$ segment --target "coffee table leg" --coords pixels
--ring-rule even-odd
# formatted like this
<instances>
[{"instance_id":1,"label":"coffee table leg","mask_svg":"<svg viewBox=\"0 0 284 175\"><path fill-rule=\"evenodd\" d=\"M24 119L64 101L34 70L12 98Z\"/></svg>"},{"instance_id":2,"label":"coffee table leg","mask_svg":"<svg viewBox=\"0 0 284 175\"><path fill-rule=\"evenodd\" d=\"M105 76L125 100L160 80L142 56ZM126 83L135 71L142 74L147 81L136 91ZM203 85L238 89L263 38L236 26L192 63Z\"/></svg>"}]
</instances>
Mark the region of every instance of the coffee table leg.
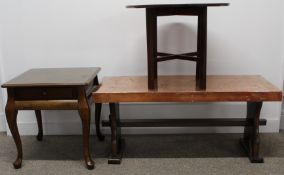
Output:
<instances>
[{"instance_id":1,"label":"coffee table leg","mask_svg":"<svg viewBox=\"0 0 284 175\"><path fill-rule=\"evenodd\" d=\"M86 94L84 88L80 88L79 91L79 96L78 105L79 109L78 110L82 121L83 139L83 149L85 162L88 169L94 169L94 162L91 157L90 154L89 147L89 143L90 125L90 108L87 99Z\"/></svg>"},{"instance_id":2,"label":"coffee table leg","mask_svg":"<svg viewBox=\"0 0 284 175\"><path fill-rule=\"evenodd\" d=\"M102 104L100 103L95 103L95 116L96 132L97 136L100 141L103 141L105 138L103 134L101 133L100 126L100 122L101 112ZM95 85L99 86L99 83L98 76L96 76L94 81Z\"/></svg>"},{"instance_id":3,"label":"coffee table leg","mask_svg":"<svg viewBox=\"0 0 284 175\"><path fill-rule=\"evenodd\" d=\"M240 141L241 144L248 155L249 159L250 159L251 163L262 163L264 162L263 158L259 155L260 139L259 132L259 122L260 114L262 106L262 102L247 102L247 120L252 119L253 123L249 126L246 126L244 130L244 136Z\"/></svg>"},{"instance_id":4,"label":"coffee table leg","mask_svg":"<svg viewBox=\"0 0 284 175\"><path fill-rule=\"evenodd\" d=\"M121 131L119 125L120 120L119 113L119 104L117 103L110 103L110 113L109 117L111 128L111 155L108 161L109 164L120 164L121 162L123 151L124 146L124 142L121 138Z\"/></svg>"},{"instance_id":5,"label":"coffee table leg","mask_svg":"<svg viewBox=\"0 0 284 175\"><path fill-rule=\"evenodd\" d=\"M17 152L18 154L16 159L14 163L13 164L15 169L17 169L21 168L22 162L23 153L22 150L22 145L18 129L17 122L17 115L18 111L15 107L14 99L12 91L8 89L8 99L5 110L7 122L12 135L17 148Z\"/></svg>"},{"instance_id":6,"label":"coffee table leg","mask_svg":"<svg viewBox=\"0 0 284 175\"><path fill-rule=\"evenodd\" d=\"M96 132L97 136L100 141L103 141L105 138L103 134L101 133L100 124L101 111L102 105L101 103L95 103L95 116Z\"/></svg>"},{"instance_id":7,"label":"coffee table leg","mask_svg":"<svg viewBox=\"0 0 284 175\"><path fill-rule=\"evenodd\" d=\"M43 139L43 131L42 122L42 118L41 111L39 110L35 110L36 119L37 119L38 128L38 132L37 139L38 141L42 141Z\"/></svg>"}]
</instances>

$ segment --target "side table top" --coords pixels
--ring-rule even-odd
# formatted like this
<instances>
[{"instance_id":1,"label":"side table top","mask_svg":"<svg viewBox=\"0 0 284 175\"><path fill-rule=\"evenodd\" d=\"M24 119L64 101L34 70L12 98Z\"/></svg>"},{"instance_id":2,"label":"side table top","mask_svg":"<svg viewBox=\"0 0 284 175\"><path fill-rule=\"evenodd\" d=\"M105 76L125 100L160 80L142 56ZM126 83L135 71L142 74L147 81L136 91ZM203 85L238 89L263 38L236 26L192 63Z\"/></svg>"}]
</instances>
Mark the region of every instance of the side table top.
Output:
<instances>
[{"instance_id":1,"label":"side table top","mask_svg":"<svg viewBox=\"0 0 284 175\"><path fill-rule=\"evenodd\" d=\"M2 85L3 88L16 87L29 87L50 86L50 87L57 86L55 87L62 86L73 86L88 85L96 76L100 70L100 68L96 67L89 67L87 68L49 68L31 69L18 76Z\"/></svg>"},{"instance_id":2,"label":"side table top","mask_svg":"<svg viewBox=\"0 0 284 175\"><path fill-rule=\"evenodd\" d=\"M225 6L229 6L229 3L194 3L190 4L154 4L138 5L131 5L125 6L128 8L171 8L188 7L210 7Z\"/></svg>"}]
</instances>

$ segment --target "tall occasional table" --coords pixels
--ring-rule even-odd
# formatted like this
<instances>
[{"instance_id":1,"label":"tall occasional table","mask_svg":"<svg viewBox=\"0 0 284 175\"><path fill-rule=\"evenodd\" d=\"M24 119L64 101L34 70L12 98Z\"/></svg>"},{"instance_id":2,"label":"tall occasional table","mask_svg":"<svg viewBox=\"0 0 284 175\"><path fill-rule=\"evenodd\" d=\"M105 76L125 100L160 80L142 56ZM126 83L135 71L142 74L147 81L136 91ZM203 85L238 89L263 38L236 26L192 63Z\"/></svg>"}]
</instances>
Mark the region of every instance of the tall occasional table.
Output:
<instances>
[{"instance_id":1,"label":"tall occasional table","mask_svg":"<svg viewBox=\"0 0 284 175\"><path fill-rule=\"evenodd\" d=\"M158 85L157 64L159 62L176 59L191 61L195 61L197 63L196 70L196 90L206 90L206 73L207 51L207 7L228 6L228 3L212 3L206 4L202 4L166 4L144 5L131 5L126 7L131 8L146 8L146 17L147 39L148 67L148 89L152 90L156 90ZM177 15L198 16L198 28L197 47L197 51L188 53L176 54L157 52L157 16L171 16L173 15Z\"/></svg>"},{"instance_id":2,"label":"tall occasional table","mask_svg":"<svg viewBox=\"0 0 284 175\"><path fill-rule=\"evenodd\" d=\"M35 110L39 131L37 137L38 141L42 140L43 133L42 124L41 110L78 110L82 121L83 135L83 150L85 162L88 169L94 169L94 163L90 155L89 148L90 117L91 116L90 107L92 102L90 93L98 87L98 79L97 75L101 68L93 68L58 68L36 69L32 69L2 85L3 88L7 88L8 94L8 98L5 110L8 124L17 148L18 154L16 161L14 162L14 166L16 169L21 167L23 154L22 151L22 146L17 125L17 116L18 110ZM101 109L101 104L96 104L96 113L99 114ZM103 138L98 127L97 134L101 140Z\"/></svg>"}]
</instances>

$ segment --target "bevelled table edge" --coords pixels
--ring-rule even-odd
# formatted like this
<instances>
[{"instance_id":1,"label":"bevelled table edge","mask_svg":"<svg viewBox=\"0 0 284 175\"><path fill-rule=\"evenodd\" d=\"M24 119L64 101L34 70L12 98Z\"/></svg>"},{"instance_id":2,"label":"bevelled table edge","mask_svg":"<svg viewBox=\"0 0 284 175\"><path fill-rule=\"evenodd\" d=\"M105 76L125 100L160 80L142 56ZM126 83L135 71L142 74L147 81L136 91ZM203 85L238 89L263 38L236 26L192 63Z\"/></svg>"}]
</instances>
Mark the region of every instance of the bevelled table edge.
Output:
<instances>
[{"instance_id":1,"label":"bevelled table edge","mask_svg":"<svg viewBox=\"0 0 284 175\"><path fill-rule=\"evenodd\" d=\"M2 84L1 87L2 88L9 88L26 87L62 87L79 86L85 86L89 85L89 84L97 75L101 70L101 67L68 67L64 68L34 68L27 70ZM83 68L81 69L88 68L93 68L97 69L87 81L86 83L71 83L73 84L67 83L46 83L28 84L18 84L8 83L10 82L17 78L23 74L24 74L32 70L45 69L72 69L72 68L76 69L77 68Z\"/></svg>"},{"instance_id":2,"label":"bevelled table edge","mask_svg":"<svg viewBox=\"0 0 284 175\"><path fill-rule=\"evenodd\" d=\"M127 5L126 8L162 8L177 7L175 8L184 7L215 7L224 6L228 6L231 4L229 3L194 3L190 4L152 4L136 5Z\"/></svg>"},{"instance_id":3,"label":"bevelled table edge","mask_svg":"<svg viewBox=\"0 0 284 175\"><path fill-rule=\"evenodd\" d=\"M269 94L266 92L251 92L246 95L239 95L240 92L213 92L209 92L205 95L201 93L197 93L189 94L188 92L182 93L184 92L175 93L173 96L173 93L134 93L97 93L93 92L92 96L94 101L97 103L108 103L131 102L180 102L184 103L199 102L264 102L262 101L271 102L278 102L282 101L282 91L276 91L274 92L269 92ZM243 94L245 92L241 92Z\"/></svg>"}]
</instances>

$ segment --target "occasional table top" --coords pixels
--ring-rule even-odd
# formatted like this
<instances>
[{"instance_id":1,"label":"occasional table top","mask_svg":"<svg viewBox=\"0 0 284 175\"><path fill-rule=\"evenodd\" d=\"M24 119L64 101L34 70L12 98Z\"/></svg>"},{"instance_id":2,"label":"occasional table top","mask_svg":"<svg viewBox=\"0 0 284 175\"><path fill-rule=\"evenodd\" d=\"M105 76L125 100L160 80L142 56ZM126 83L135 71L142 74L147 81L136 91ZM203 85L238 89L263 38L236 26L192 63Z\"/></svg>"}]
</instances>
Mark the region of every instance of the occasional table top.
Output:
<instances>
[{"instance_id":1,"label":"occasional table top","mask_svg":"<svg viewBox=\"0 0 284 175\"><path fill-rule=\"evenodd\" d=\"M158 90L156 91L148 90L147 76L125 77L108 77L104 78L101 86L97 91L93 93L93 98L97 103L120 102L202 102L225 101L282 101L282 92L276 87L260 76L255 75L255 76L237 76L207 76L207 86L206 91L197 91L195 88L195 76L159 76L158 81Z\"/></svg>"},{"instance_id":2,"label":"occasional table top","mask_svg":"<svg viewBox=\"0 0 284 175\"><path fill-rule=\"evenodd\" d=\"M96 67L90 67L88 68L49 68L31 69L18 76L13 79L2 85L2 87L6 88L11 87L26 87L53 86L73 86L88 85L96 76L100 70L100 68Z\"/></svg>"},{"instance_id":3,"label":"occasional table top","mask_svg":"<svg viewBox=\"0 0 284 175\"><path fill-rule=\"evenodd\" d=\"M127 8L171 8L188 7L210 7L225 6L229 6L229 3L194 3L192 4L155 4L139 5L128 5Z\"/></svg>"}]
</instances>

